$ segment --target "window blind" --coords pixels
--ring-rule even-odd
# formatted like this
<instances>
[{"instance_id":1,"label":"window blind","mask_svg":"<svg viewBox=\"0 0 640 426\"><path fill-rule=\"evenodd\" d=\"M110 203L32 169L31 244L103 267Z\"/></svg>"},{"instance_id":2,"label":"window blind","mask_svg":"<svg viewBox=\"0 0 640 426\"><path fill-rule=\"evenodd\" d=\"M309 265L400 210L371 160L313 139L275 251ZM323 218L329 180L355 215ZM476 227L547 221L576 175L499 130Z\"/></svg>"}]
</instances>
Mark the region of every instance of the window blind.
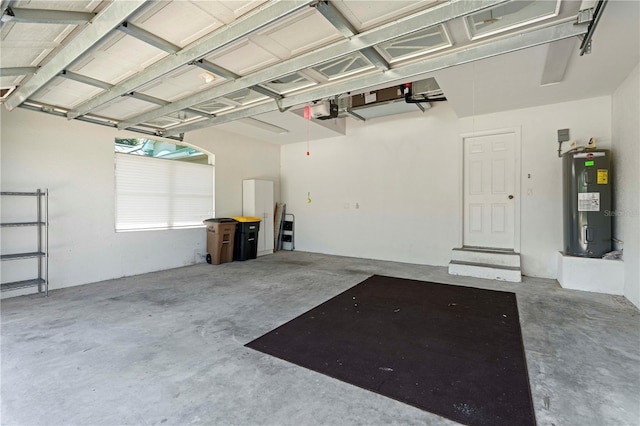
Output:
<instances>
[{"instance_id":1,"label":"window blind","mask_svg":"<svg viewBox=\"0 0 640 426\"><path fill-rule=\"evenodd\" d=\"M122 231L189 228L203 226L202 220L214 217L214 166L125 154L115 154L116 231Z\"/></svg>"}]
</instances>

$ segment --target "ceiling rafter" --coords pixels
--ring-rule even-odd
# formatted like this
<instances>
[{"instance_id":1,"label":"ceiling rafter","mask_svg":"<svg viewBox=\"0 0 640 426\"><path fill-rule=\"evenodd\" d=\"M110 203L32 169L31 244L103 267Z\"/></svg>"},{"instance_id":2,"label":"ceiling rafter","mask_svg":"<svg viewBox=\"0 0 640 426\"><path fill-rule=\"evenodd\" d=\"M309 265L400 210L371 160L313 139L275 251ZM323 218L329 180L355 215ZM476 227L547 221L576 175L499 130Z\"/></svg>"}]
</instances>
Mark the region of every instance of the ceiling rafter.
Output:
<instances>
[{"instance_id":1,"label":"ceiling rafter","mask_svg":"<svg viewBox=\"0 0 640 426\"><path fill-rule=\"evenodd\" d=\"M196 115L204 117L208 117L210 118L215 116L215 114L213 114L193 108L188 108L182 111L184 111Z\"/></svg>"},{"instance_id":2,"label":"ceiling rafter","mask_svg":"<svg viewBox=\"0 0 640 426\"><path fill-rule=\"evenodd\" d=\"M99 80L83 75L68 70L64 70L60 73L60 77L75 81L89 85L107 90L114 86L109 83Z\"/></svg>"},{"instance_id":3,"label":"ceiling rafter","mask_svg":"<svg viewBox=\"0 0 640 426\"><path fill-rule=\"evenodd\" d=\"M330 23L345 37L349 38L359 33L355 27L351 23L330 1L321 1L316 4L316 8L325 19ZM372 47L366 47L359 52L375 66L382 71L386 71L390 69L390 65L382 55Z\"/></svg>"},{"instance_id":4,"label":"ceiling rafter","mask_svg":"<svg viewBox=\"0 0 640 426\"><path fill-rule=\"evenodd\" d=\"M126 95L126 96L149 103L162 106L167 104L170 102L155 97L138 92L131 92Z\"/></svg>"},{"instance_id":5,"label":"ceiling rafter","mask_svg":"<svg viewBox=\"0 0 640 426\"><path fill-rule=\"evenodd\" d=\"M74 61L80 57L83 53L110 32L146 3L146 0L129 0L127 1L111 2L92 20L90 25L85 26L68 44L62 46L53 58L44 65L30 78L21 86L12 93L5 102L5 107L10 111L21 104Z\"/></svg>"},{"instance_id":6,"label":"ceiling rafter","mask_svg":"<svg viewBox=\"0 0 640 426\"><path fill-rule=\"evenodd\" d=\"M571 22L564 22L512 37L508 36L471 46L466 46L462 49L412 63L403 67L391 70L386 73L377 73L362 77L356 80L342 82L284 98L281 102L285 108L304 104L319 99L324 99L349 92L355 92L383 84L395 82L401 82L420 75L450 67L483 59L585 34L587 30L585 26L578 26ZM278 109L273 103L270 102L219 115L210 119L176 127L166 130L162 133L169 136L204 128L256 115L274 111Z\"/></svg>"},{"instance_id":7,"label":"ceiling rafter","mask_svg":"<svg viewBox=\"0 0 640 426\"><path fill-rule=\"evenodd\" d=\"M354 36L350 38L284 61L261 70L211 88L194 95L181 99L166 106L133 117L118 124L118 128L124 128L161 117L214 98L222 97L231 93L273 80L298 71L353 53L386 41L478 11L510 0L461 0L456 2L442 4L394 21Z\"/></svg>"},{"instance_id":8,"label":"ceiling rafter","mask_svg":"<svg viewBox=\"0 0 640 426\"><path fill-rule=\"evenodd\" d=\"M250 34L254 31L293 13L310 4L314 0L288 0L281 2L270 2L245 16L241 17L233 22L192 43L183 49L161 60L139 73L116 85L110 90L100 94L76 107L67 113L67 118L72 119L85 114L101 105L132 91L152 80L160 77L178 68L201 58L214 51Z\"/></svg>"},{"instance_id":9,"label":"ceiling rafter","mask_svg":"<svg viewBox=\"0 0 640 426\"><path fill-rule=\"evenodd\" d=\"M269 89L262 86L254 85L256 86L251 86L251 90L253 90L261 94L270 98L278 100L283 98L284 96Z\"/></svg>"},{"instance_id":10,"label":"ceiling rafter","mask_svg":"<svg viewBox=\"0 0 640 426\"><path fill-rule=\"evenodd\" d=\"M3 14L1 19L3 22L24 23L60 24L77 25L84 25L91 21L97 15L90 12L67 11L61 10L31 9L32 8L20 8L8 6L3 10Z\"/></svg>"},{"instance_id":11,"label":"ceiling rafter","mask_svg":"<svg viewBox=\"0 0 640 426\"><path fill-rule=\"evenodd\" d=\"M180 47L164 39L141 28L130 22L126 21L116 28L122 32L148 44L166 52L172 54L180 51Z\"/></svg>"},{"instance_id":12,"label":"ceiling rafter","mask_svg":"<svg viewBox=\"0 0 640 426\"><path fill-rule=\"evenodd\" d=\"M47 113L51 115L62 117L66 116L66 109L39 103L33 103L27 100L18 107L28 110ZM107 118L87 115L87 116L78 117L78 121L81 121L112 128L116 128L116 124L111 120ZM159 132L155 130L150 130L132 127L125 130L152 136L160 136ZM185 135L181 134L177 136L166 136L167 139L183 141Z\"/></svg>"},{"instance_id":13,"label":"ceiling rafter","mask_svg":"<svg viewBox=\"0 0 640 426\"><path fill-rule=\"evenodd\" d=\"M10 67L8 68L0 68L0 77L17 76L34 74L38 69L38 67Z\"/></svg>"},{"instance_id":14,"label":"ceiling rafter","mask_svg":"<svg viewBox=\"0 0 640 426\"><path fill-rule=\"evenodd\" d=\"M193 65L211 73L215 74L228 80L233 80L237 79L241 77L240 75L236 74L231 71L203 59L197 61L193 61L190 65ZM251 89L257 92L269 97L277 100L283 97L279 94L261 86L256 85L251 87Z\"/></svg>"},{"instance_id":15,"label":"ceiling rafter","mask_svg":"<svg viewBox=\"0 0 640 426\"><path fill-rule=\"evenodd\" d=\"M230 80L234 80L241 77L237 74L236 74L231 71L203 59L199 59L201 60L194 61L189 64L200 68L204 70L224 78Z\"/></svg>"}]
</instances>

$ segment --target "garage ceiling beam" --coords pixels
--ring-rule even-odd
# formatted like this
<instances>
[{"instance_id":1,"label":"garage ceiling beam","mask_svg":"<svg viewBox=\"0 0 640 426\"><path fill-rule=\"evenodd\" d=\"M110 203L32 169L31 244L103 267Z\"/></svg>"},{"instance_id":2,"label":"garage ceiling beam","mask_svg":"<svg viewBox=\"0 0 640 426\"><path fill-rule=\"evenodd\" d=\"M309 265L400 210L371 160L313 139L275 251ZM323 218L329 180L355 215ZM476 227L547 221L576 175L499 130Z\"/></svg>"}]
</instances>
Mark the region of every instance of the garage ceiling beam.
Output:
<instances>
[{"instance_id":1,"label":"garage ceiling beam","mask_svg":"<svg viewBox=\"0 0 640 426\"><path fill-rule=\"evenodd\" d=\"M288 1L269 2L244 16L189 45L180 51L161 60L142 71L118 84L111 89L85 102L68 112L67 118L72 119L84 114L122 95L133 91L139 87L180 67L186 65L207 55L214 51L246 36L258 29L262 28L311 4L314 0L286 0Z\"/></svg>"},{"instance_id":2,"label":"garage ceiling beam","mask_svg":"<svg viewBox=\"0 0 640 426\"><path fill-rule=\"evenodd\" d=\"M83 75L67 70L63 70L60 74L61 77L82 83L89 85L107 90L114 86L109 83L99 80Z\"/></svg>"},{"instance_id":3,"label":"garage ceiling beam","mask_svg":"<svg viewBox=\"0 0 640 426\"><path fill-rule=\"evenodd\" d=\"M169 105L139 115L119 124L118 128L122 128L146 122L191 106L269 81L275 80L287 75L369 47L432 26L499 4L510 0L460 0L455 2L447 3L431 8L356 35L350 38L284 61L264 69L242 77L219 85L179 100Z\"/></svg>"},{"instance_id":4,"label":"garage ceiling beam","mask_svg":"<svg viewBox=\"0 0 640 426\"><path fill-rule=\"evenodd\" d=\"M124 21L117 29L122 32L148 44L168 53L173 54L179 51L180 47L171 43L170 42L131 23Z\"/></svg>"},{"instance_id":5,"label":"garage ceiling beam","mask_svg":"<svg viewBox=\"0 0 640 426\"><path fill-rule=\"evenodd\" d=\"M219 76L224 78L228 80L235 80L242 77L240 75L236 74L231 71L205 60L200 60L198 61L193 61L190 65L196 66L205 70L211 73ZM261 86L251 86L251 89L266 96L270 97L274 99L280 99L283 97L277 93L265 88Z\"/></svg>"},{"instance_id":6,"label":"garage ceiling beam","mask_svg":"<svg viewBox=\"0 0 640 426\"><path fill-rule=\"evenodd\" d=\"M62 46L49 61L38 70L37 74L34 75L15 91L9 97L5 102L5 106L8 110L12 110L21 104L74 61L136 11L145 4L147 0L128 0L126 1L115 1L110 3L92 20L91 24L85 26L69 43Z\"/></svg>"},{"instance_id":7,"label":"garage ceiling beam","mask_svg":"<svg viewBox=\"0 0 640 426\"><path fill-rule=\"evenodd\" d=\"M374 66L380 70L385 71L389 70L391 68L389 63L383 57L379 52L372 47L363 49L359 52L371 62Z\"/></svg>"},{"instance_id":8,"label":"garage ceiling beam","mask_svg":"<svg viewBox=\"0 0 640 426\"><path fill-rule=\"evenodd\" d=\"M0 68L0 77L18 76L25 75L30 75L35 73L38 69L38 67L13 67L11 68Z\"/></svg>"},{"instance_id":9,"label":"garage ceiling beam","mask_svg":"<svg viewBox=\"0 0 640 426\"><path fill-rule=\"evenodd\" d=\"M316 8L324 17L331 24L345 37L350 38L359 33L355 27L351 23L330 1L321 1L316 4ZM367 47L359 52L364 56L375 66L379 69L385 71L390 69L390 65L380 53L372 47Z\"/></svg>"},{"instance_id":10,"label":"garage ceiling beam","mask_svg":"<svg viewBox=\"0 0 640 426\"><path fill-rule=\"evenodd\" d=\"M129 92L126 96L149 103L158 105L163 106L170 102L156 97L155 97L138 92ZM204 117L208 117L208 118L212 117L212 114L205 112L197 110L197 109L188 108L183 111L193 114Z\"/></svg>"},{"instance_id":11,"label":"garage ceiling beam","mask_svg":"<svg viewBox=\"0 0 640 426\"><path fill-rule=\"evenodd\" d=\"M205 60L201 59L202 60L194 61L189 64L198 67L213 74L217 75L224 78L228 80L234 80L241 77L239 75L234 73L224 68Z\"/></svg>"},{"instance_id":12,"label":"garage ceiling beam","mask_svg":"<svg viewBox=\"0 0 640 426\"><path fill-rule=\"evenodd\" d=\"M3 14L1 19L3 22L24 23L60 24L79 25L84 25L91 21L97 15L89 12L66 11L58 10L35 9L19 8L9 6L3 10Z\"/></svg>"},{"instance_id":13,"label":"garage ceiling beam","mask_svg":"<svg viewBox=\"0 0 640 426\"><path fill-rule=\"evenodd\" d=\"M339 31L344 36L348 38L359 33L353 24L345 18L339 10L329 1L319 1L315 6L317 11Z\"/></svg>"},{"instance_id":14,"label":"garage ceiling beam","mask_svg":"<svg viewBox=\"0 0 640 426\"><path fill-rule=\"evenodd\" d=\"M252 90L265 96L278 100L283 98L283 96L267 88L260 86L256 85L251 87L251 91Z\"/></svg>"},{"instance_id":15,"label":"garage ceiling beam","mask_svg":"<svg viewBox=\"0 0 640 426\"><path fill-rule=\"evenodd\" d=\"M138 92L131 92L127 94L127 95L132 98L157 105L161 105L162 106L167 104L170 102L155 97Z\"/></svg>"},{"instance_id":16,"label":"garage ceiling beam","mask_svg":"<svg viewBox=\"0 0 640 426\"><path fill-rule=\"evenodd\" d=\"M487 42L473 46L466 46L460 50L419 61L403 67L391 70L385 73L374 73L354 80L342 82L285 98L279 102L285 108L297 106L317 100L339 95L349 92L355 93L384 84L393 84L405 82L410 79L435 71L540 45L585 34L587 29L583 26L576 26L570 21L493 41ZM186 125L174 127L163 132L164 135L174 135L236 120L242 118L278 110L278 106L273 102L267 102L256 106L234 111L209 119Z\"/></svg>"},{"instance_id":17,"label":"garage ceiling beam","mask_svg":"<svg viewBox=\"0 0 640 426\"><path fill-rule=\"evenodd\" d=\"M183 111L204 117L209 117L209 118L214 116L216 115L203 111L199 111L201 110L190 108L188 108Z\"/></svg>"}]
</instances>

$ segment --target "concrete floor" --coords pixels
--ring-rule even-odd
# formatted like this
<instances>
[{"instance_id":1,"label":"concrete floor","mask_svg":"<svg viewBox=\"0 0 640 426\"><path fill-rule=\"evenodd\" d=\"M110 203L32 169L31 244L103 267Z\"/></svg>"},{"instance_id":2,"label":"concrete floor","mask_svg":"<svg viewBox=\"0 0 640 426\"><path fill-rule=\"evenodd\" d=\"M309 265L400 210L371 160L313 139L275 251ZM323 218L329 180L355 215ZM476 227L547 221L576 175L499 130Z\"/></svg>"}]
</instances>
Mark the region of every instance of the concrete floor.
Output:
<instances>
[{"instance_id":1,"label":"concrete floor","mask_svg":"<svg viewBox=\"0 0 640 426\"><path fill-rule=\"evenodd\" d=\"M215 266L203 264L54 291L47 298L37 295L2 300L1 424L38 425L208 424L235 425L368 425L413 424L452 425L451 421L249 349L242 345L374 274L378 274L516 292L537 421L541 425L640 425L640 312L624 298L562 289L555 281L529 278L518 284L449 276L444 268L293 252L281 252L258 259Z\"/></svg>"}]
</instances>

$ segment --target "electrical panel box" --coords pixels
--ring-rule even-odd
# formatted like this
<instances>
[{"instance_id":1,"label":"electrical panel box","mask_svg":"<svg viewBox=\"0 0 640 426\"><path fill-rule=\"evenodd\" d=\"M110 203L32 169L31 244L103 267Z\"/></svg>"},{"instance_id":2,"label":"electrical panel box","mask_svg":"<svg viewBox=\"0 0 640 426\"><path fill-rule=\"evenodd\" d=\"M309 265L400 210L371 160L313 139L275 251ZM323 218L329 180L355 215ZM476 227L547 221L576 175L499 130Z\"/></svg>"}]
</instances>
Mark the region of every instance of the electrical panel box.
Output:
<instances>
[{"instance_id":1,"label":"electrical panel box","mask_svg":"<svg viewBox=\"0 0 640 426\"><path fill-rule=\"evenodd\" d=\"M570 152L563 155L563 191L564 205L563 209L564 243L564 254L568 255L598 258L611 251L612 243L611 201L612 197L611 166L611 156L609 150L594 150L592 151Z\"/></svg>"},{"instance_id":2,"label":"electrical panel box","mask_svg":"<svg viewBox=\"0 0 640 426\"><path fill-rule=\"evenodd\" d=\"M569 133L569 129L560 129L557 131L558 137L558 142L564 142L569 140L570 138Z\"/></svg>"}]
</instances>

